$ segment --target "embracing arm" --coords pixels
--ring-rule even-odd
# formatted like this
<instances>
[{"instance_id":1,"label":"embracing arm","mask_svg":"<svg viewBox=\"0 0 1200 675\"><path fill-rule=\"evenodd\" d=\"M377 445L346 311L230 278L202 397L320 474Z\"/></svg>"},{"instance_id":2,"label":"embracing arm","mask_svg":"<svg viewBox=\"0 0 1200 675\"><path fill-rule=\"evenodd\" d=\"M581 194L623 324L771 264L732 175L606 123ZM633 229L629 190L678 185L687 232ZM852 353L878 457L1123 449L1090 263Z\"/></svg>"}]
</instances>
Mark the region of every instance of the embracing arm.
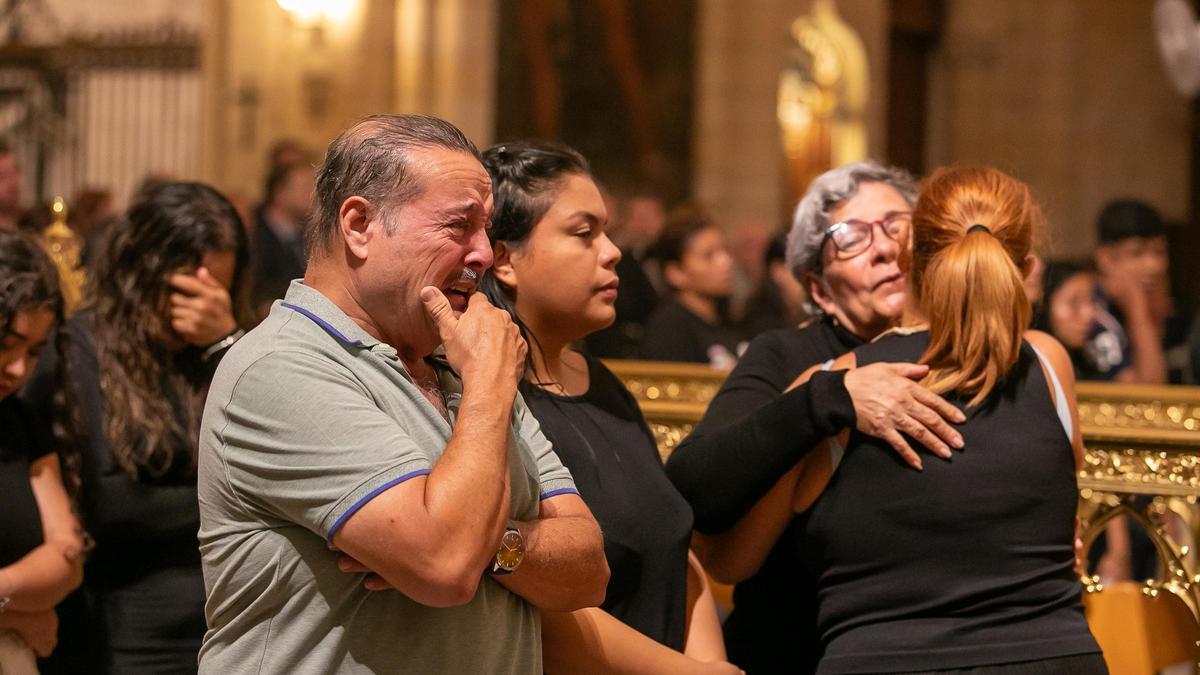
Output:
<instances>
[{"instance_id":1,"label":"embracing arm","mask_svg":"<svg viewBox=\"0 0 1200 675\"><path fill-rule=\"evenodd\" d=\"M792 518L792 500L797 480L803 468L798 465L787 472L733 527L718 535L706 535L696 531L693 537L693 547L697 556L714 579L724 584L736 584L755 574L761 566Z\"/></svg>"},{"instance_id":2,"label":"embracing arm","mask_svg":"<svg viewBox=\"0 0 1200 675\"><path fill-rule=\"evenodd\" d=\"M667 464L668 475L693 507L697 532L716 535L732 527L822 440L848 427L887 441L909 465L919 469L922 461L900 433L907 433L939 457L950 457L950 447L962 448L962 436L947 423L965 420L961 412L914 381L925 375L928 367L909 363L876 363L842 372L840 363L829 373L812 367L791 383L778 381L785 361L769 345L752 354L753 344L713 401L696 430L673 452Z\"/></svg>"},{"instance_id":3,"label":"embracing arm","mask_svg":"<svg viewBox=\"0 0 1200 675\"><path fill-rule=\"evenodd\" d=\"M661 644L625 624L597 607L567 613L544 612L542 616L544 668L548 674L563 673L641 675L686 675L710 673L739 673L738 668L722 661L706 661L683 654Z\"/></svg>"},{"instance_id":4,"label":"embracing arm","mask_svg":"<svg viewBox=\"0 0 1200 675\"><path fill-rule=\"evenodd\" d=\"M699 425L672 453L665 467L670 478L694 510L696 530L710 535L726 531L746 515L819 440L854 422L854 407L843 383L843 373L823 373L806 385L789 388L792 376L785 369L784 347L768 333L754 341L707 408Z\"/></svg>"},{"instance_id":5,"label":"embracing arm","mask_svg":"<svg viewBox=\"0 0 1200 675\"><path fill-rule=\"evenodd\" d=\"M707 574L694 552L688 552L687 601L687 632L685 638L684 654L703 661L723 661L726 657L726 653L720 621Z\"/></svg>"},{"instance_id":6,"label":"embracing arm","mask_svg":"<svg viewBox=\"0 0 1200 675\"><path fill-rule=\"evenodd\" d=\"M38 656L48 657L56 645L57 639L58 620L56 612L51 609L28 612L10 610L0 613L0 630L8 629L16 632L20 637Z\"/></svg>"},{"instance_id":7,"label":"embracing arm","mask_svg":"<svg viewBox=\"0 0 1200 675\"><path fill-rule=\"evenodd\" d=\"M829 429L821 437L809 439L809 451L820 446L822 441L845 428L853 427L864 433L884 439L911 466L919 470L923 462L900 433L906 432L942 458L951 454L947 444L962 448L962 437L946 421L962 422L963 413L915 382L927 372L927 367L908 363L876 363L858 368L853 351L837 358L828 373L815 366L802 373L788 388L788 393L800 390L823 378L840 376L854 415L849 424ZM797 501L809 500L822 489L829 476L828 456L808 451L732 528L717 536L697 535L697 553L716 579L726 583L734 583L749 577L757 571L792 517Z\"/></svg>"},{"instance_id":8,"label":"embracing arm","mask_svg":"<svg viewBox=\"0 0 1200 675\"><path fill-rule=\"evenodd\" d=\"M57 454L52 453L33 462L30 468L30 481L41 518L44 542L14 563L0 569L0 596L9 598L8 609L23 612L36 612L51 609L80 584L82 577L82 531L73 513L62 481Z\"/></svg>"}]
</instances>

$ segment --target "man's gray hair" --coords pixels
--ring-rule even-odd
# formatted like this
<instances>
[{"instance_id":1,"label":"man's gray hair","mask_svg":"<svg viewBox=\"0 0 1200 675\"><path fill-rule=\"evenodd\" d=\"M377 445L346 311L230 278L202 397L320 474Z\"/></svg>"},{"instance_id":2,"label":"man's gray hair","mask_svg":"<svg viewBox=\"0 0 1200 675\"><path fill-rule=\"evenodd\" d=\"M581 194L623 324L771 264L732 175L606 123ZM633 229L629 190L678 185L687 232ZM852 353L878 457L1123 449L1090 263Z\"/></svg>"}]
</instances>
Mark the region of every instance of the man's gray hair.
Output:
<instances>
[{"instance_id":1,"label":"man's gray hair","mask_svg":"<svg viewBox=\"0 0 1200 675\"><path fill-rule=\"evenodd\" d=\"M803 283L805 273L819 271L823 244L830 225L830 211L837 205L853 197L863 182L879 182L893 187L911 206L916 204L917 186L911 175L902 169L885 166L872 160L867 160L843 165L825 172L813 180L795 210L792 226L787 239L786 262L793 275Z\"/></svg>"},{"instance_id":2,"label":"man's gray hair","mask_svg":"<svg viewBox=\"0 0 1200 675\"><path fill-rule=\"evenodd\" d=\"M326 251L338 227L339 212L345 200L353 196L364 197L385 219L390 234L394 225L386 216L389 211L420 194L422 187L419 173L412 171L411 153L416 150L439 148L467 153L481 160L480 153L473 143L453 124L431 116L382 114L365 117L341 133L330 145L316 176L314 212L305 231L305 245L310 257Z\"/></svg>"}]
</instances>

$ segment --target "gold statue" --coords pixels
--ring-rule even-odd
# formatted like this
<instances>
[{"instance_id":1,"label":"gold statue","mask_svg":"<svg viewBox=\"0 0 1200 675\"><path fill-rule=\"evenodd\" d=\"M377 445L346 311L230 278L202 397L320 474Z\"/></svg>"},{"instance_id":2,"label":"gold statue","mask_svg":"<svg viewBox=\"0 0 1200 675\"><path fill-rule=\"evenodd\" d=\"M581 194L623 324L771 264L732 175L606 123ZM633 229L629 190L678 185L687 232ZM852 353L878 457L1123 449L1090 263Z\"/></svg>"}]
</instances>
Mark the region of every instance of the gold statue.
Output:
<instances>
[{"instance_id":1,"label":"gold statue","mask_svg":"<svg viewBox=\"0 0 1200 675\"><path fill-rule=\"evenodd\" d=\"M42 246L58 269L65 313L69 314L77 307L82 299L86 278L86 274L80 265L81 251L82 247L79 237L67 224L67 209L63 197L56 197L51 204L52 218L51 223L42 232L40 236Z\"/></svg>"},{"instance_id":2,"label":"gold statue","mask_svg":"<svg viewBox=\"0 0 1200 675\"><path fill-rule=\"evenodd\" d=\"M866 111L869 94L869 78L865 48L857 33L839 17L833 0L813 0L810 14L798 18L791 24L789 32L790 44L779 81L777 112L788 170L789 205L794 205L806 191L810 181L830 168L865 158L867 153Z\"/></svg>"}]
</instances>

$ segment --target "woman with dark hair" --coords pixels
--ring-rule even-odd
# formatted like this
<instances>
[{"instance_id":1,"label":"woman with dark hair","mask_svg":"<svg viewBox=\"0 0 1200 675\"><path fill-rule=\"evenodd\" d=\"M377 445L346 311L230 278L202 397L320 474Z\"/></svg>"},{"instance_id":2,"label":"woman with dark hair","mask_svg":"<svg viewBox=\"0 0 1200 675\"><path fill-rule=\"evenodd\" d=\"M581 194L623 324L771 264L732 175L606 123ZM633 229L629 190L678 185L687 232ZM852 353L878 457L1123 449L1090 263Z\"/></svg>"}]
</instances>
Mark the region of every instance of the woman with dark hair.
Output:
<instances>
[{"instance_id":1,"label":"woman with dark hair","mask_svg":"<svg viewBox=\"0 0 1200 675\"><path fill-rule=\"evenodd\" d=\"M764 255L764 274L758 288L747 302L741 321L745 336L753 337L765 331L799 326L806 319L805 304L807 298L803 285L793 274L786 261L786 237L780 236L770 240Z\"/></svg>"},{"instance_id":2,"label":"woman with dark hair","mask_svg":"<svg viewBox=\"0 0 1200 675\"><path fill-rule=\"evenodd\" d=\"M1096 282L1096 274L1090 266L1070 261L1048 261L1042 273L1041 301L1036 308L1033 323L1035 328L1051 334L1063 344L1071 358L1076 378L1082 380L1096 380L1105 378L1094 370L1086 356L1085 351L1095 325L1097 307L1094 289Z\"/></svg>"},{"instance_id":3,"label":"woman with dark hair","mask_svg":"<svg viewBox=\"0 0 1200 675\"><path fill-rule=\"evenodd\" d=\"M699 565L689 554L692 511L667 480L653 438L635 402L617 378L599 362L572 349L572 344L612 323L619 280L614 272L621 253L606 235L607 211L585 160L569 147L540 143L514 143L495 147L484 153L484 163L492 179L494 210L491 236L495 259L480 286L492 301L509 312L529 344L526 373L519 389L601 526L611 575L603 605L567 614L543 612L544 655L547 672L619 672L669 673L738 672L725 658L714 606Z\"/></svg>"},{"instance_id":4,"label":"woman with dark hair","mask_svg":"<svg viewBox=\"0 0 1200 675\"><path fill-rule=\"evenodd\" d=\"M195 672L198 649L205 629L204 594L197 540L196 445L204 394L220 356L240 335L231 298L239 297L247 258L246 236L235 208L214 189L198 183L166 182L149 189L107 233L102 253L93 272L89 299L62 331L72 340L66 366L80 408L82 479L81 505L85 523L96 539L96 551L88 563L86 587L94 607L99 654L96 669L106 672Z\"/></svg>"},{"instance_id":5,"label":"woman with dark hair","mask_svg":"<svg viewBox=\"0 0 1200 675\"><path fill-rule=\"evenodd\" d=\"M706 213L694 207L678 207L669 214L662 233L649 254L658 264L663 281L671 290L672 298L658 306L647 320L641 348L641 357L652 360L702 363L719 368L732 368L744 346L740 332L726 319L725 306L733 290L733 260L726 247L721 231Z\"/></svg>"},{"instance_id":6,"label":"woman with dark hair","mask_svg":"<svg viewBox=\"0 0 1200 675\"><path fill-rule=\"evenodd\" d=\"M81 582L83 537L64 483L69 483L73 461L61 461L55 450L63 447L34 420L32 411L14 395L31 376L48 341L49 332L62 318L63 306L56 267L34 241L16 232L0 230L0 408L0 512L4 512L4 526L0 533L0 673L37 673L33 654L46 657L55 646L57 637L56 605Z\"/></svg>"},{"instance_id":7,"label":"woman with dark hair","mask_svg":"<svg viewBox=\"0 0 1200 675\"><path fill-rule=\"evenodd\" d=\"M790 504L759 509L755 526L779 531L799 513L788 538L816 582L819 597L817 625L825 649L817 673L1106 673L1105 662L1084 618L1073 548L1077 491L1075 472L1083 454L1070 361L1064 348L1050 335L1028 329L1031 311L1023 283L1034 235L1044 224L1041 213L1025 184L988 167L936 170L923 185L912 217L911 246L901 250L901 266L908 273L912 289L899 326L832 363L832 369L855 368L882 361L908 361L929 366L922 383L964 411L963 449L948 462L932 462L916 473L898 460L885 442L845 429L800 463L792 476ZM765 557L767 545L741 551L743 555Z\"/></svg>"}]
</instances>

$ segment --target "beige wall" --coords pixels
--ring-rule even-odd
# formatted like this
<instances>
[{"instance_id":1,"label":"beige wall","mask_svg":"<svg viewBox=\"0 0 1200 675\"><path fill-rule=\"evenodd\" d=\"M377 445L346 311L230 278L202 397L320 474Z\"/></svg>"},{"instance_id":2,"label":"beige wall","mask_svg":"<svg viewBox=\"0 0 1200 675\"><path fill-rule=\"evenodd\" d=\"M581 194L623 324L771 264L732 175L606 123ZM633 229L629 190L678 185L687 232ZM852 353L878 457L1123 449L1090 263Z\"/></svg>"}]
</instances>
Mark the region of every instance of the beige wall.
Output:
<instances>
[{"instance_id":1,"label":"beige wall","mask_svg":"<svg viewBox=\"0 0 1200 675\"><path fill-rule=\"evenodd\" d=\"M696 72L696 107L693 153L695 199L709 206L727 227L751 220L774 224L794 205L786 204L783 157L778 124L775 116L780 71L784 63L790 23L810 10L808 0L753 0L752 12L743 0L701 0L697 29ZM859 33L867 52L871 90L867 117L869 154L879 156L885 147L887 41L889 14L885 0L838 0L837 7L842 19Z\"/></svg>"},{"instance_id":2,"label":"beige wall","mask_svg":"<svg viewBox=\"0 0 1200 675\"><path fill-rule=\"evenodd\" d=\"M1152 202L1169 218L1183 219L1187 212L1190 126L1188 102L1171 90L1159 61L1152 35L1150 2L1050 0L949 0L945 39L934 60L928 143L929 166L948 163L983 163L995 165L1031 183L1052 222L1051 254L1067 256L1085 255L1094 244L1094 218L1107 199L1131 195Z\"/></svg>"},{"instance_id":3,"label":"beige wall","mask_svg":"<svg viewBox=\"0 0 1200 675\"><path fill-rule=\"evenodd\" d=\"M476 143L485 144L490 140L493 108L495 0L346 0L350 10L344 19L326 21L319 30L298 21L274 0L211 0L205 58L209 97L206 110L206 177L229 192L258 199L267 149L277 138L297 137L320 153L335 135L359 117L373 113L400 112L436 114L459 124ZM245 105L244 98L253 90L258 104ZM316 93L323 94L324 106L314 106ZM246 133L252 115L254 136Z\"/></svg>"},{"instance_id":4,"label":"beige wall","mask_svg":"<svg viewBox=\"0 0 1200 675\"><path fill-rule=\"evenodd\" d=\"M391 54L392 2L356 1L345 20L328 22L319 28L303 25L272 0L213 0L213 24L206 46L210 80L209 120L211 141L206 161L210 179L230 192L258 196L266 148L279 138L295 137L320 149L349 122L369 112L384 111L391 107L393 80Z\"/></svg>"}]
</instances>

